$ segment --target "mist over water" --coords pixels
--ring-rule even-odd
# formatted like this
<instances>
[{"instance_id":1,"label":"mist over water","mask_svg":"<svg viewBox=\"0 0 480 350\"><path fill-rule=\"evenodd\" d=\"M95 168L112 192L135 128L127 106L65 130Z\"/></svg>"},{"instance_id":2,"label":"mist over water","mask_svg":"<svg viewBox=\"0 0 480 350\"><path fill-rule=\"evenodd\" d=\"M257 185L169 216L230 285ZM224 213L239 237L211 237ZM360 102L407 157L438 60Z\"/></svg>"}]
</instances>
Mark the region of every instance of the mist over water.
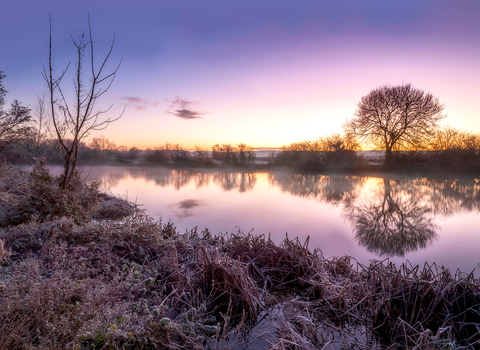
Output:
<instances>
[{"instance_id":1,"label":"mist over water","mask_svg":"<svg viewBox=\"0 0 480 350\"><path fill-rule=\"evenodd\" d=\"M245 172L218 170L179 169L116 166L85 168L83 174L87 181L99 181L101 190L123 196L135 201L150 215L165 222L171 220L181 232L197 227L201 229L208 228L213 234L238 231L269 235L276 243L281 242L287 234L289 238L298 237L303 243L309 236L309 250L320 249L325 257L349 255L364 264L373 259L382 260L387 258L397 263L408 261L415 265L434 262L454 270L469 272L478 266L480 259L477 248L480 244L480 180L475 178L374 177L335 175L310 175L276 172ZM52 173L60 172L59 168L53 167Z\"/></svg>"}]
</instances>

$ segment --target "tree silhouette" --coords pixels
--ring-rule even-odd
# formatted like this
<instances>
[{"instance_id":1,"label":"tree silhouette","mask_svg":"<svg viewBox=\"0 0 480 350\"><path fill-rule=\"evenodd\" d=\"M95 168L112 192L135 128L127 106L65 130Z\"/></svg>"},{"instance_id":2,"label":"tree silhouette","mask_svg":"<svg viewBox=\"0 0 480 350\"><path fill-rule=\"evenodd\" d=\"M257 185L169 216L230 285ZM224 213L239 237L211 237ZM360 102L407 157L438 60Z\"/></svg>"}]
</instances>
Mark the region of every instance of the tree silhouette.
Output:
<instances>
[{"instance_id":1,"label":"tree silhouette","mask_svg":"<svg viewBox=\"0 0 480 350\"><path fill-rule=\"evenodd\" d=\"M11 108L7 111L2 110L5 103L5 96L7 92L3 87L2 80L5 76L1 70L0 72L0 152L3 151L5 145L11 144L19 141L22 139L27 137L32 129L30 123L32 119L29 108L22 106L21 103L16 100L11 104Z\"/></svg>"},{"instance_id":2,"label":"tree silhouette","mask_svg":"<svg viewBox=\"0 0 480 350\"><path fill-rule=\"evenodd\" d=\"M403 256L409 252L424 248L437 237L436 231L437 227L433 222L432 210L428 204L424 204L402 191L393 191L389 178L383 178L384 189L383 194L379 193L368 202L361 203L346 209L344 215L353 223L355 235L359 244L366 247L368 251L383 256Z\"/></svg>"},{"instance_id":3,"label":"tree silhouette","mask_svg":"<svg viewBox=\"0 0 480 350\"><path fill-rule=\"evenodd\" d=\"M109 111L111 107L105 110L96 110L96 101L108 91L118 70L120 63L109 73L104 72L107 63L113 50L115 35L108 52L98 68L95 67L94 45L89 15L88 17L88 37L83 33L77 40L70 36L76 52L76 67L74 77L74 101L69 104L61 86L61 82L67 71L68 67L62 72L58 78L54 78L52 58L52 41L51 18L50 24L49 64L48 69L44 68L43 75L49 91L51 115L56 136L63 152L64 158L64 170L60 185L63 189L69 188L70 183L77 173L77 164L79 148L83 141L91 131L103 130L111 123L120 118L123 113L115 118L101 118L105 113ZM84 55L89 47L90 61L90 78L88 84L84 78Z\"/></svg>"},{"instance_id":4,"label":"tree silhouette","mask_svg":"<svg viewBox=\"0 0 480 350\"><path fill-rule=\"evenodd\" d=\"M439 121L444 117L441 113L445 107L431 94L414 88L409 84L397 86L386 86L380 87L363 96L357 106L354 118L344 124L344 128L346 133L357 137L368 145L385 150L385 168L391 168L392 154L393 150L425 148L425 138L431 135L436 128Z\"/></svg>"}]
</instances>

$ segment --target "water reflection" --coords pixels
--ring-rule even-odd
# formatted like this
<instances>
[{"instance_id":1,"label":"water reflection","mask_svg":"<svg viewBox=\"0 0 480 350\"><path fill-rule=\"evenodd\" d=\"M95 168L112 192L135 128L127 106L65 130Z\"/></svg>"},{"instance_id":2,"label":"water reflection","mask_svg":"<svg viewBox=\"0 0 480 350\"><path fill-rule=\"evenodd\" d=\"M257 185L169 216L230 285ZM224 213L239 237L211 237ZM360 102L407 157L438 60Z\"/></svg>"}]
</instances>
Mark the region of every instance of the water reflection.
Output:
<instances>
[{"instance_id":1,"label":"water reflection","mask_svg":"<svg viewBox=\"0 0 480 350\"><path fill-rule=\"evenodd\" d=\"M351 222L357 242L370 252L380 256L396 256L403 257L406 253L425 248L438 238L437 232L439 228L435 223L436 218L457 215L462 212L480 211L480 181L476 179L443 179L409 178L397 179L385 178L372 190L364 189L367 177L306 175L294 174L279 174L271 173L269 177L269 183L280 188L282 192L335 205L341 205L343 209L342 216Z\"/></svg>"},{"instance_id":2,"label":"water reflection","mask_svg":"<svg viewBox=\"0 0 480 350\"><path fill-rule=\"evenodd\" d=\"M347 205L354 202L360 192L361 187L366 181L366 177L331 175L333 176L315 175L292 174L284 173L269 173L268 180L270 184L279 188L282 192L309 199L315 199L316 201L328 203L334 205Z\"/></svg>"},{"instance_id":3,"label":"water reflection","mask_svg":"<svg viewBox=\"0 0 480 350\"><path fill-rule=\"evenodd\" d=\"M470 212L480 212L480 180L472 178L446 178L442 179L426 178L375 178L360 176L342 176L308 175L274 172L260 175L253 172L246 172L188 169L175 170L162 168L122 167L108 167L97 171L91 178L100 182L103 190L109 191L117 186L122 179L129 178L152 183L159 187L167 187L180 190L189 186L189 190L183 192L183 198L172 197L168 210L180 220L194 216L198 217L210 215L205 206L215 206L218 192L188 192L196 189L219 188L224 192L237 192L242 197L228 196L228 205L234 207L229 201L250 200L261 201L264 210L270 206L262 197L265 193L263 187L256 193L257 182L267 181L271 188L279 189L283 193L326 204L340 209L342 218L351 225L357 243L376 256L402 257L409 253L425 248L433 243L438 237L439 228L438 219ZM242 212L241 219L254 216L246 210ZM266 222L274 217L275 212L271 211L263 220ZM295 216L297 208L288 208L288 212ZM236 216L230 225L235 226L240 219ZM256 208L256 203L250 202L249 207ZM253 196L242 196L247 192L251 192ZM273 200L284 200L277 197ZM323 223L315 223L316 227Z\"/></svg>"},{"instance_id":4,"label":"water reflection","mask_svg":"<svg viewBox=\"0 0 480 350\"><path fill-rule=\"evenodd\" d=\"M195 209L197 209L201 206L205 205L204 201L203 200L191 199L187 199L176 203L173 207L176 209L180 209L180 211L176 211L176 216L180 221L188 217L196 215L195 214Z\"/></svg>"},{"instance_id":5,"label":"water reflection","mask_svg":"<svg viewBox=\"0 0 480 350\"><path fill-rule=\"evenodd\" d=\"M426 248L437 236L436 232L437 228L433 221L434 217L431 207L427 203L420 201L415 194L419 193L408 188L406 192L404 186L399 185L387 178L383 178L383 191L381 190L375 195L354 205L345 207L344 216L352 222L356 239L360 245L366 247L369 252L382 256L403 256L409 252L415 251L421 248Z\"/></svg>"},{"instance_id":6,"label":"water reflection","mask_svg":"<svg viewBox=\"0 0 480 350\"><path fill-rule=\"evenodd\" d=\"M469 179L445 179L439 180L417 179L418 186L421 186L428 189L428 198L432 204L432 209L436 215L445 216L450 216L465 212L480 212L480 180L471 178Z\"/></svg>"},{"instance_id":7,"label":"water reflection","mask_svg":"<svg viewBox=\"0 0 480 350\"><path fill-rule=\"evenodd\" d=\"M238 190L241 194L253 190L257 180L256 174L252 172L220 171L213 171L213 172L193 170L175 170L164 168L138 168L134 167L128 168L121 168L109 167L109 172L101 171L98 176L93 176L100 184L103 191L110 192L112 188L116 187L122 179L129 177L136 179L142 179L148 182L154 182L155 185L161 187L172 187L177 190L179 190L193 183L197 189L209 186L212 182L226 191Z\"/></svg>"},{"instance_id":8,"label":"water reflection","mask_svg":"<svg viewBox=\"0 0 480 350\"><path fill-rule=\"evenodd\" d=\"M256 174L252 173L224 172L215 172L213 175L213 182L217 184L225 191L230 191L238 188L239 192L242 193L253 190L256 182Z\"/></svg>"}]
</instances>

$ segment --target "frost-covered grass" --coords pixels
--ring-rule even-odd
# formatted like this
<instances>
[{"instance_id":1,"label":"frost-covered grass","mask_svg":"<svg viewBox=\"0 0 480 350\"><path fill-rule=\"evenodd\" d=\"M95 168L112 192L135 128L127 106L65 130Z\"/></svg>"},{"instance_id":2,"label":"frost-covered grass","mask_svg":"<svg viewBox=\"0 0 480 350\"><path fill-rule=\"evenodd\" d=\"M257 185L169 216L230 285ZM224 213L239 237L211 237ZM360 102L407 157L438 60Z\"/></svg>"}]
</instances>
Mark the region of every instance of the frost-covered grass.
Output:
<instances>
[{"instance_id":1,"label":"frost-covered grass","mask_svg":"<svg viewBox=\"0 0 480 350\"><path fill-rule=\"evenodd\" d=\"M383 348L450 349L471 346L480 339L477 328L480 324L480 284L472 275L458 274L433 266L418 267L396 266L387 262L373 262L368 266L357 265L350 257L324 259L320 252L312 252L297 240L286 240L277 246L267 236L240 233L212 236L208 230L178 233L172 223L156 222L126 201L100 193L95 186L78 184L69 192L60 191L56 180L39 166L33 174L23 173L5 164L0 169L0 207L3 226L0 230L0 349L191 349L214 348L327 349L362 349Z\"/></svg>"}]
</instances>

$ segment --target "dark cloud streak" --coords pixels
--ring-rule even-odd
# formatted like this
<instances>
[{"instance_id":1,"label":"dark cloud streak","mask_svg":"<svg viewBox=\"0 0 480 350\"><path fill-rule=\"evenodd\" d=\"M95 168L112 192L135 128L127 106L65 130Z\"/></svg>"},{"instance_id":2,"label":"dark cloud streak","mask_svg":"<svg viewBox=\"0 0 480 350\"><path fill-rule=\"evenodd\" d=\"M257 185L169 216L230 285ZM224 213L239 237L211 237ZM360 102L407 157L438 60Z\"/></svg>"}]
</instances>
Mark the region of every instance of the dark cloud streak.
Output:
<instances>
[{"instance_id":1,"label":"dark cloud streak","mask_svg":"<svg viewBox=\"0 0 480 350\"><path fill-rule=\"evenodd\" d=\"M170 107L174 110L167 110L166 113L167 113L186 120L193 119L204 118L201 116L207 113L196 111L191 107L194 102L189 101L181 99L177 97L172 103Z\"/></svg>"},{"instance_id":2,"label":"dark cloud streak","mask_svg":"<svg viewBox=\"0 0 480 350\"><path fill-rule=\"evenodd\" d=\"M159 105L159 102L151 102L147 100L143 99L139 97L133 97L128 96L124 97L119 98L124 101L126 101L125 104L130 107L132 107L138 110L145 110L148 106L152 106L155 107Z\"/></svg>"}]
</instances>

